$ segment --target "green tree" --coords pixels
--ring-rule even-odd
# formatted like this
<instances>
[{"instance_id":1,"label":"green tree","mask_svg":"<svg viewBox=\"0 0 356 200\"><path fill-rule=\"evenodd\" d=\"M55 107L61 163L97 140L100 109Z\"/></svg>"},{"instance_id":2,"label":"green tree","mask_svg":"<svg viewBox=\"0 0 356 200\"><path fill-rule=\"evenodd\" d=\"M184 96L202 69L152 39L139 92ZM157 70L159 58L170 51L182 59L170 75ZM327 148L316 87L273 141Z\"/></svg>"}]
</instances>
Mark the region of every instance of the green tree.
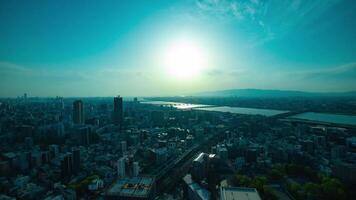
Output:
<instances>
[{"instance_id":1,"label":"green tree","mask_svg":"<svg viewBox=\"0 0 356 200\"><path fill-rule=\"evenodd\" d=\"M249 187L251 183L251 179L247 176L243 175L235 175L233 179L233 182L235 186L248 187Z\"/></svg>"},{"instance_id":2,"label":"green tree","mask_svg":"<svg viewBox=\"0 0 356 200\"><path fill-rule=\"evenodd\" d=\"M271 187L267 186L265 186L263 187L264 195L264 199L267 200L278 200L278 198L274 191Z\"/></svg>"},{"instance_id":3,"label":"green tree","mask_svg":"<svg viewBox=\"0 0 356 200\"><path fill-rule=\"evenodd\" d=\"M284 175L283 172L277 169L272 169L270 173L270 175L271 179L276 180L280 180L282 179Z\"/></svg>"},{"instance_id":4,"label":"green tree","mask_svg":"<svg viewBox=\"0 0 356 200\"><path fill-rule=\"evenodd\" d=\"M338 199L341 200L346 199L346 195L344 187L341 183L341 182L336 179L328 177L324 177L322 180L322 183L320 184L320 188L322 192L323 199L328 200Z\"/></svg>"},{"instance_id":5,"label":"green tree","mask_svg":"<svg viewBox=\"0 0 356 200\"><path fill-rule=\"evenodd\" d=\"M303 185L303 186L305 198L308 199L312 200L323 199L321 198L322 196L322 191L319 185L314 183L309 182Z\"/></svg>"},{"instance_id":6,"label":"green tree","mask_svg":"<svg viewBox=\"0 0 356 200\"><path fill-rule=\"evenodd\" d=\"M302 199L299 197L303 196L301 195L302 191L302 187L299 183L293 182L289 184L288 185L288 191L297 199Z\"/></svg>"},{"instance_id":7,"label":"green tree","mask_svg":"<svg viewBox=\"0 0 356 200\"><path fill-rule=\"evenodd\" d=\"M252 187L254 187L259 191L263 193L263 189L264 185L268 182L267 181L266 177L261 176L257 176L253 178L249 186Z\"/></svg>"}]
</instances>

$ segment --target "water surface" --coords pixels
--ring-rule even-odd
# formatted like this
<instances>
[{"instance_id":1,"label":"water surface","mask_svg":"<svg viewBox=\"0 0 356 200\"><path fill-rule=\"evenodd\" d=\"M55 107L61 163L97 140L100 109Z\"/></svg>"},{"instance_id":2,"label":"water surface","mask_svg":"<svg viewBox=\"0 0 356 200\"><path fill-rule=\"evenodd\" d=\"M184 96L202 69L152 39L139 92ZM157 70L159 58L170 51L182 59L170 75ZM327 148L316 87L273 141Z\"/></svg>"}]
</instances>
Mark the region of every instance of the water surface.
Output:
<instances>
[{"instance_id":1,"label":"water surface","mask_svg":"<svg viewBox=\"0 0 356 200\"><path fill-rule=\"evenodd\" d=\"M288 111L279 110L265 109L248 108L240 107L221 106L217 107L211 107L195 108L195 110L215 111L220 112L227 112L239 114L255 115L272 116L280 114L290 112Z\"/></svg>"},{"instance_id":2,"label":"water surface","mask_svg":"<svg viewBox=\"0 0 356 200\"><path fill-rule=\"evenodd\" d=\"M297 119L308 120L313 121L322 122L339 124L352 125L356 125L356 116L350 115L330 114L321 113L309 112L305 112L307 113L303 113L291 116L288 118Z\"/></svg>"},{"instance_id":3,"label":"water surface","mask_svg":"<svg viewBox=\"0 0 356 200\"><path fill-rule=\"evenodd\" d=\"M220 106L209 105L199 104L193 104L176 102L160 101L143 101L142 103L152 104L154 105L171 106L180 109L190 109L207 111L226 112L234 113L239 114L255 115L272 116L280 114L290 112L288 111L279 110L265 109L248 108L240 107Z\"/></svg>"}]
</instances>

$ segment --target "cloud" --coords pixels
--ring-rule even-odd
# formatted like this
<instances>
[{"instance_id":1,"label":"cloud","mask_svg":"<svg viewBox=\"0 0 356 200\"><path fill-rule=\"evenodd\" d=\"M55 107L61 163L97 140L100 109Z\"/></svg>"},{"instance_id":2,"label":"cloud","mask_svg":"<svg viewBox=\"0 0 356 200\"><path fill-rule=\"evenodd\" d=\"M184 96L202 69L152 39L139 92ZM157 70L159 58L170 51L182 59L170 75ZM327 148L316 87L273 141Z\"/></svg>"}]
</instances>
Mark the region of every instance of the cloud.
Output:
<instances>
[{"instance_id":1,"label":"cloud","mask_svg":"<svg viewBox=\"0 0 356 200\"><path fill-rule=\"evenodd\" d=\"M234 18L238 20L243 20L247 18L253 19L254 21L256 13L259 11L260 3L258 0L250 1L239 1L217 0L198 0L196 3L197 7L201 10L207 12L216 16L228 18Z\"/></svg>"},{"instance_id":2,"label":"cloud","mask_svg":"<svg viewBox=\"0 0 356 200\"><path fill-rule=\"evenodd\" d=\"M251 47L257 46L273 40L279 38L283 37L297 28L304 25L311 23L323 14L340 0L286 0L282 1L278 0L209 0L197 0L196 3L198 10L207 15L208 15L236 23L239 29L244 29L246 33L250 34L249 41Z\"/></svg>"},{"instance_id":3,"label":"cloud","mask_svg":"<svg viewBox=\"0 0 356 200\"><path fill-rule=\"evenodd\" d=\"M331 80L338 80L343 81L348 80L352 80L356 82L356 62L351 62L353 63L349 63L328 68L322 69L317 69L299 72L294 74L305 80L326 80L324 81Z\"/></svg>"},{"instance_id":4,"label":"cloud","mask_svg":"<svg viewBox=\"0 0 356 200\"><path fill-rule=\"evenodd\" d=\"M32 70L28 68L12 63L8 62L1 62L0 60L0 71L3 76L8 74L21 73L28 73L26 74L32 73Z\"/></svg>"}]
</instances>

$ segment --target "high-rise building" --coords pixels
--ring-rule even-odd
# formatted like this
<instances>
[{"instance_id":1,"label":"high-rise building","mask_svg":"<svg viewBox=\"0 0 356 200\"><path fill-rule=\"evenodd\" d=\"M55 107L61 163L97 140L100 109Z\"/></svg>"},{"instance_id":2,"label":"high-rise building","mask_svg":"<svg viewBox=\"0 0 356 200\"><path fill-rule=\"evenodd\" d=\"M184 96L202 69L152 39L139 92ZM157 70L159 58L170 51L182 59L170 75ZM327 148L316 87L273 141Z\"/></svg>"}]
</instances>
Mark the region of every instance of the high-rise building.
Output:
<instances>
[{"instance_id":1,"label":"high-rise building","mask_svg":"<svg viewBox=\"0 0 356 200\"><path fill-rule=\"evenodd\" d=\"M82 101L81 100L77 100L73 102L73 122L76 124L84 124L84 106Z\"/></svg>"},{"instance_id":2,"label":"high-rise building","mask_svg":"<svg viewBox=\"0 0 356 200\"><path fill-rule=\"evenodd\" d=\"M133 176L135 177L139 175L139 163L137 162L133 162Z\"/></svg>"},{"instance_id":3,"label":"high-rise building","mask_svg":"<svg viewBox=\"0 0 356 200\"><path fill-rule=\"evenodd\" d=\"M79 130L81 144L86 146L92 144L93 142L93 134L90 126L82 126L84 127L80 127Z\"/></svg>"},{"instance_id":4,"label":"high-rise building","mask_svg":"<svg viewBox=\"0 0 356 200\"><path fill-rule=\"evenodd\" d=\"M59 146L55 144L51 144L53 145L49 145L50 158L56 158L58 156L59 152Z\"/></svg>"},{"instance_id":5,"label":"high-rise building","mask_svg":"<svg viewBox=\"0 0 356 200\"><path fill-rule=\"evenodd\" d=\"M122 126L123 120L123 101L122 97L118 96L116 97L114 97L114 104L113 119L113 123L116 125Z\"/></svg>"},{"instance_id":6,"label":"high-rise building","mask_svg":"<svg viewBox=\"0 0 356 200\"><path fill-rule=\"evenodd\" d=\"M34 141L33 143L33 138L31 137L26 137L25 140L25 145L27 149L31 149L33 147Z\"/></svg>"},{"instance_id":7,"label":"high-rise building","mask_svg":"<svg viewBox=\"0 0 356 200\"><path fill-rule=\"evenodd\" d=\"M117 169L118 177L121 178L125 177L126 173L125 175L125 158L123 157L119 159L117 165Z\"/></svg>"},{"instance_id":8,"label":"high-rise building","mask_svg":"<svg viewBox=\"0 0 356 200\"><path fill-rule=\"evenodd\" d=\"M61 97L57 96L56 99L56 107L61 110L64 110L64 106L65 108L64 103L63 97Z\"/></svg>"},{"instance_id":9,"label":"high-rise building","mask_svg":"<svg viewBox=\"0 0 356 200\"><path fill-rule=\"evenodd\" d=\"M78 174L80 170L80 149L78 148L72 148L72 168L73 174Z\"/></svg>"},{"instance_id":10,"label":"high-rise building","mask_svg":"<svg viewBox=\"0 0 356 200\"><path fill-rule=\"evenodd\" d=\"M125 152L126 154L127 148L127 142L125 141L121 141L121 147L123 155Z\"/></svg>"},{"instance_id":11,"label":"high-rise building","mask_svg":"<svg viewBox=\"0 0 356 200\"><path fill-rule=\"evenodd\" d=\"M67 155L66 153L61 161L61 172L62 178L67 178L71 176L72 174L73 163L72 158L72 153L67 153Z\"/></svg>"}]
</instances>

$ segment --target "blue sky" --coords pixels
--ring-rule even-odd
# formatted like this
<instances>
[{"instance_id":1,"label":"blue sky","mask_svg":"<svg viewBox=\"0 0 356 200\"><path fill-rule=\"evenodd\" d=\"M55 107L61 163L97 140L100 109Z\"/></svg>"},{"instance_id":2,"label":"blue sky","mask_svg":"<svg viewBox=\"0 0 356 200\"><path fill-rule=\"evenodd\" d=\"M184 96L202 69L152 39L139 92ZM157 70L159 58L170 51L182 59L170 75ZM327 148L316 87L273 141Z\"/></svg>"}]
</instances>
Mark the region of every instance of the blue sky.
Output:
<instances>
[{"instance_id":1,"label":"blue sky","mask_svg":"<svg viewBox=\"0 0 356 200\"><path fill-rule=\"evenodd\" d=\"M17 96L26 92L33 96L112 96L119 94L126 96L167 95L179 95L205 91L239 88L282 89L312 91L345 91L356 90L356 2L348 0L221 0L137 1L108 1L69 1L35 0L31 1L1 0L0 8L0 96ZM167 74L162 63L162 58L170 45L176 43L181 38L186 38L204 50L204 56L207 66L195 77L183 80Z\"/></svg>"}]
</instances>

